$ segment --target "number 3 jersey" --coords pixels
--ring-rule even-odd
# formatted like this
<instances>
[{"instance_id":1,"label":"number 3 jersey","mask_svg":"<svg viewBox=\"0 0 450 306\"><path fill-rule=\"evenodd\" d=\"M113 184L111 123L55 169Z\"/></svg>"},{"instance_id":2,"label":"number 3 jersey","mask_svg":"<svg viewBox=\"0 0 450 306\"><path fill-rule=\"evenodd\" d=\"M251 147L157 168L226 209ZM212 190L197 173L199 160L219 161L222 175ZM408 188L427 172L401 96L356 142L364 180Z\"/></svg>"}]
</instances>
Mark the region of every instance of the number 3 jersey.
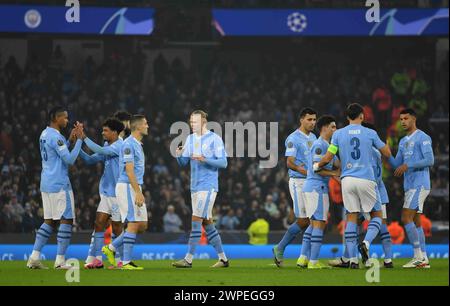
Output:
<instances>
[{"instance_id":1,"label":"number 3 jersey","mask_svg":"<svg viewBox=\"0 0 450 306\"><path fill-rule=\"evenodd\" d=\"M348 177L346 176L370 180L376 182L376 175L373 168L373 146L377 149L384 148L385 144L374 130L366 128L360 125L351 124L338 130L333 134L329 151L334 154L338 153L340 158L342 171L341 178Z\"/></svg>"}]
</instances>

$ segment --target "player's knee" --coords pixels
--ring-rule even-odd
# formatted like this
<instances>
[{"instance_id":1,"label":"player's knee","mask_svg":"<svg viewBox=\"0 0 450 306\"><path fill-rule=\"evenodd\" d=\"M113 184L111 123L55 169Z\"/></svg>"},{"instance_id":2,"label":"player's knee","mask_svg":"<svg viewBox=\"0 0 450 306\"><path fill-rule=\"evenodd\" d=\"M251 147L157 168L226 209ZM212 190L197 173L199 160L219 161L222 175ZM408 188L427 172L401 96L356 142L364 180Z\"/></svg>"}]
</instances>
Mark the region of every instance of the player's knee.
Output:
<instances>
[{"instance_id":1,"label":"player's knee","mask_svg":"<svg viewBox=\"0 0 450 306\"><path fill-rule=\"evenodd\" d=\"M139 227L139 233L141 233L145 232L148 228L148 222L144 222L140 224Z\"/></svg>"},{"instance_id":2,"label":"player's knee","mask_svg":"<svg viewBox=\"0 0 450 306\"><path fill-rule=\"evenodd\" d=\"M58 224L58 222L54 220L45 220L44 223L47 224L47 225L52 227L54 231L57 228Z\"/></svg>"},{"instance_id":3,"label":"player's knee","mask_svg":"<svg viewBox=\"0 0 450 306\"><path fill-rule=\"evenodd\" d=\"M113 222L112 227L112 232L117 236L119 236L122 232L123 231L122 228L121 224L114 224Z\"/></svg>"},{"instance_id":4,"label":"player's knee","mask_svg":"<svg viewBox=\"0 0 450 306\"><path fill-rule=\"evenodd\" d=\"M100 232L105 230L105 223L99 220L96 220L94 225L95 229L96 232Z\"/></svg>"},{"instance_id":5,"label":"player's knee","mask_svg":"<svg viewBox=\"0 0 450 306\"><path fill-rule=\"evenodd\" d=\"M405 225L410 223L413 222L413 218L410 216L408 215L410 214L403 213L401 219L403 224L405 224Z\"/></svg>"},{"instance_id":6,"label":"player's knee","mask_svg":"<svg viewBox=\"0 0 450 306\"><path fill-rule=\"evenodd\" d=\"M310 225L309 219L300 218L302 219L297 219L297 222L298 226L304 230L305 229Z\"/></svg>"}]
</instances>

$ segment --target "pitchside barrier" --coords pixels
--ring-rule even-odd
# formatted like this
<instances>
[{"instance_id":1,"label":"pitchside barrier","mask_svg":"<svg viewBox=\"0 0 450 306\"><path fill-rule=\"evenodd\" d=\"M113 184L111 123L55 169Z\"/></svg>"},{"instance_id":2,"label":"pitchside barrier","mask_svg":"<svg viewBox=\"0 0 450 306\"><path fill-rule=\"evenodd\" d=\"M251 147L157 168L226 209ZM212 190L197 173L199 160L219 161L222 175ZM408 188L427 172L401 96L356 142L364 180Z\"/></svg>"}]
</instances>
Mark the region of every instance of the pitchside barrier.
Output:
<instances>
[{"instance_id":1,"label":"pitchside barrier","mask_svg":"<svg viewBox=\"0 0 450 306\"><path fill-rule=\"evenodd\" d=\"M133 253L133 258L141 260L173 260L183 258L187 250L187 245L183 244L136 244ZM269 261L272 257L272 245L267 245L257 246L237 244L226 244L224 249L230 259L266 259ZM0 244L0 260L27 260L32 251L33 244ZM76 244L69 247L65 258L75 258L83 261L87 256L88 250L88 244ZM448 254L449 248L448 244L432 244L427 246L427 253L430 258L448 258ZM342 244L326 244L322 246L320 256L323 258L333 258L341 255L343 248ZM213 259L217 258L215 251L212 246L206 245L202 245L198 247L194 258L199 259ZM394 258L409 258L413 257L413 248L409 245L394 245L393 250ZM43 250L42 255L43 259L54 260L56 256L56 244L49 244ZM289 258L293 259L299 257L300 245L296 244L288 246L285 252L285 258ZM382 245L372 245L370 250L372 258L383 258Z\"/></svg>"}]
</instances>

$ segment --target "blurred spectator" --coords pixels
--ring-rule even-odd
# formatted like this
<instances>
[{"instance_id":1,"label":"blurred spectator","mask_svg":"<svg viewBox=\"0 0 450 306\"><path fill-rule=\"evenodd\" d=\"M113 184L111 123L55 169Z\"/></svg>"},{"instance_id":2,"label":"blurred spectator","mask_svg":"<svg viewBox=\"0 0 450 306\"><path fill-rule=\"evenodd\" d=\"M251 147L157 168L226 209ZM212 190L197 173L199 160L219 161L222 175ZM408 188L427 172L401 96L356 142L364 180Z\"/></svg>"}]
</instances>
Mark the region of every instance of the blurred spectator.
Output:
<instances>
[{"instance_id":1,"label":"blurred spectator","mask_svg":"<svg viewBox=\"0 0 450 306\"><path fill-rule=\"evenodd\" d=\"M272 195L267 195L266 198L266 202L265 200L264 207L265 211L269 214L270 217L274 217L280 214L276 204L274 203Z\"/></svg>"},{"instance_id":2,"label":"blurred spectator","mask_svg":"<svg viewBox=\"0 0 450 306\"><path fill-rule=\"evenodd\" d=\"M221 228L227 230L233 230L237 229L240 223L238 218L236 217L233 209L230 209L227 214L223 217L222 218L220 225Z\"/></svg>"},{"instance_id":3,"label":"blurred spectator","mask_svg":"<svg viewBox=\"0 0 450 306\"><path fill-rule=\"evenodd\" d=\"M405 238L405 233L403 227L396 221L392 221L388 226L388 230L391 236L392 242L394 244L402 244Z\"/></svg>"},{"instance_id":4,"label":"blurred spectator","mask_svg":"<svg viewBox=\"0 0 450 306\"><path fill-rule=\"evenodd\" d=\"M179 216L175 213L175 209L173 205L170 205L167 207L167 211L163 218L164 228L164 232L179 232L182 225L182 222Z\"/></svg>"},{"instance_id":5,"label":"blurred spectator","mask_svg":"<svg viewBox=\"0 0 450 306\"><path fill-rule=\"evenodd\" d=\"M427 237L431 237L432 235L432 223L430 219L428 218L423 214L421 214L420 217L422 227L424 231L425 236Z\"/></svg>"}]
</instances>

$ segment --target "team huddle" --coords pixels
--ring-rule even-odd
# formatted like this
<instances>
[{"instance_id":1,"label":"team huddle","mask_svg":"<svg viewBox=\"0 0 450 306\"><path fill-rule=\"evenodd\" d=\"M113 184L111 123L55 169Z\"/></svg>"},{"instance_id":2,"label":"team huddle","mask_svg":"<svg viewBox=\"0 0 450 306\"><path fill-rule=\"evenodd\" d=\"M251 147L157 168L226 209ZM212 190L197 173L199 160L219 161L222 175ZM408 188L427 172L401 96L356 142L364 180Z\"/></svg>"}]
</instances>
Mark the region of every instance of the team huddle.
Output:
<instances>
[{"instance_id":1,"label":"team huddle","mask_svg":"<svg viewBox=\"0 0 450 306\"><path fill-rule=\"evenodd\" d=\"M400 142L398 154L394 158L389 148L379 137L374 127L364 122L363 108L358 104L351 104L347 109L348 126L337 130L336 121L332 116L325 115L317 119L317 113L311 108L302 109L300 116L300 127L286 139L286 152L290 191L296 220L289 228L280 243L273 248L274 260L278 267L283 267L283 256L285 249L299 234L304 233L301 254L297 262L297 266L318 269L332 266L336 267L359 268L358 250L365 265L368 261L370 246L375 238L380 235L385 255L384 264L386 268L393 268L391 239L386 224L386 206L389 200L382 178L382 156L388 160L397 177L404 176L405 200L402 217L409 239L414 248L414 257L404 268L425 268L430 267L425 248L425 237L420 222L424 202L431 189L429 169L434 163L431 138L416 127L416 113L411 109L402 110L400 117L401 123L407 134ZM148 215L142 188L145 172L145 158L142 141L148 134L149 126L145 116L131 114L121 111L105 121L102 126L103 146L97 144L85 135L83 124L77 121L67 140L60 132L68 126L68 113L63 107L55 107L49 113L50 124L42 133L39 140L42 161L41 190L44 213L44 222L38 230L32 253L27 263L28 267L34 269L47 269L40 259L42 250L51 235L57 230L57 253L54 269L70 269L65 257L72 233L72 225L75 218L74 197L69 177L69 168L79 157L88 165L103 163L104 169L99 185L100 200L85 268L90 269L104 268L103 254L110 264L110 269L137 270L143 269L132 261L133 250L138 234L145 232L148 225ZM199 110L193 112L190 117L192 132L176 151L177 162L182 167L190 164L191 176L192 227L186 257L171 264L177 268L191 268L196 248L200 242L203 227L208 241L216 250L219 259L211 268L229 268L229 261L223 249L220 235L214 225L212 213L218 190L218 170L227 168L227 157L223 140L216 134L206 128L208 114ZM345 231L345 250L343 256L324 265L318 260L329 209L328 182L330 177L337 177L341 181L344 204L347 214L347 223ZM359 227L363 218L371 219L363 242L358 243ZM103 246L105 230L112 224L112 242ZM84 143L94 154L90 155L82 149ZM317 126L320 136L318 140L312 132Z\"/></svg>"},{"instance_id":2,"label":"team huddle","mask_svg":"<svg viewBox=\"0 0 450 306\"><path fill-rule=\"evenodd\" d=\"M317 120L317 126L320 136L317 140L312 132L316 125L316 112L310 108L303 109L300 115L300 127L286 139L286 148L287 166L289 170L289 185L293 203L296 222L291 225L278 245L273 247L274 261L278 267L283 267L283 256L285 249L297 236L303 232L303 242L297 266L312 269L335 267L359 269L358 250L362 258L363 264L368 265L370 245L379 234L383 247L385 268L393 268L391 238L386 224L387 218L386 206L389 202L387 191L382 178L382 156L386 158L393 169L396 177L404 176L405 199L402 214L402 219L409 239L414 249L414 258L402 267L407 268L429 268L430 264L426 253L425 236L420 220L425 200L431 189L429 169L434 163L431 138L416 127L416 112L412 109L405 109L400 114L401 125L408 135L401 139L396 157L392 156L390 149L379 137L373 125L364 122L363 107L355 103L347 107L347 118L350 124L345 127L337 130L334 117L325 115ZM328 182L333 175L341 182L343 200L346 211L345 246L343 256L324 265L318 260L329 209ZM360 225L364 219L371 219L363 241L358 243Z\"/></svg>"}]
</instances>

